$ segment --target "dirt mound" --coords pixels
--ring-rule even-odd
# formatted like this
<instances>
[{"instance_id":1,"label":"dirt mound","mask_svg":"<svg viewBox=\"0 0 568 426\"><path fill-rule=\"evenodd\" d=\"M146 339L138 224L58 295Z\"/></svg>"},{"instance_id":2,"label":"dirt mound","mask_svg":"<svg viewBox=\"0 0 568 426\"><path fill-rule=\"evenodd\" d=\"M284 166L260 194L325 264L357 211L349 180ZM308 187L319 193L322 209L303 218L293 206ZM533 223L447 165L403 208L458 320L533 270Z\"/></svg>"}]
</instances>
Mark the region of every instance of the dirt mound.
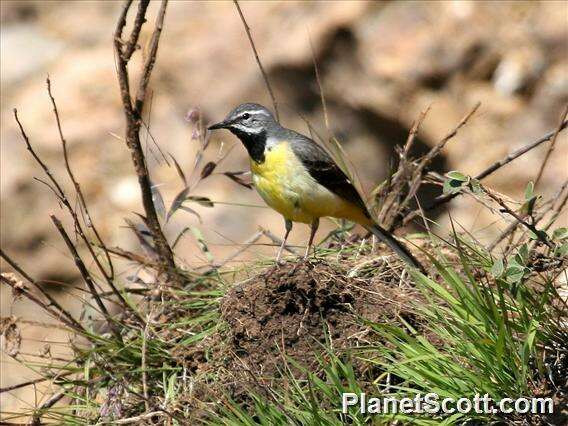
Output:
<instances>
[{"instance_id":1,"label":"dirt mound","mask_svg":"<svg viewBox=\"0 0 568 426\"><path fill-rule=\"evenodd\" d=\"M212 366L209 362L201 367L223 371L228 375L225 389L235 397L246 391L245 381L267 384L281 373L288 356L307 367L315 367L317 356L324 351L322 344L331 339L334 350L370 343L371 332L358 320L362 317L378 322L398 322L401 317L410 322L415 322L409 301L417 299L415 291L393 271L385 269L380 274L369 276L367 266L365 276L351 276L344 266L322 262L302 261L298 263L272 267L254 279L229 290L220 303L221 317L228 326L223 332L204 343L216 354L208 359L223 359L221 365Z\"/></svg>"}]
</instances>

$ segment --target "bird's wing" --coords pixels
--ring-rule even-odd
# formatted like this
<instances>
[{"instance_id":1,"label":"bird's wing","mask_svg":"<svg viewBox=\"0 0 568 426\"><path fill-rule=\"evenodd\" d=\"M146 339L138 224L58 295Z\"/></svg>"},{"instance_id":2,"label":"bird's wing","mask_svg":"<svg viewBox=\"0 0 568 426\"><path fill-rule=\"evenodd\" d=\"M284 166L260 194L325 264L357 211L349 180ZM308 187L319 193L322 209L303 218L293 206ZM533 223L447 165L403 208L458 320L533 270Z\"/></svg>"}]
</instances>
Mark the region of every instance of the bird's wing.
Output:
<instances>
[{"instance_id":1,"label":"bird's wing","mask_svg":"<svg viewBox=\"0 0 568 426\"><path fill-rule=\"evenodd\" d=\"M361 207L367 215L367 209L365 204L358 192L344 172L340 168L326 151L314 141L300 134L294 132L294 136L290 140L290 144L293 152L310 174L318 183L339 196L357 206Z\"/></svg>"}]
</instances>

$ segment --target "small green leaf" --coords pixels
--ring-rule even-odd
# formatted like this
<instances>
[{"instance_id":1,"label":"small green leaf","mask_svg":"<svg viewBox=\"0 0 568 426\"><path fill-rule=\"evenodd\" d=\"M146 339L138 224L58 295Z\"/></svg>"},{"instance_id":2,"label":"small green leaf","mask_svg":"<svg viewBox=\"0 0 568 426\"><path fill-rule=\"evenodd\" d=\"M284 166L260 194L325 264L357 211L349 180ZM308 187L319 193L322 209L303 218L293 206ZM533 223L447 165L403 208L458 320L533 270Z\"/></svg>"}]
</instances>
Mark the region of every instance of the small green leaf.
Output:
<instances>
[{"instance_id":1,"label":"small green leaf","mask_svg":"<svg viewBox=\"0 0 568 426\"><path fill-rule=\"evenodd\" d=\"M565 242L560 246L555 249L555 251L556 255L560 257L567 256L568 254L568 242Z\"/></svg>"},{"instance_id":2,"label":"small green leaf","mask_svg":"<svg viewBox=\"0 0 568 426\"><path fill-rule=\"evenodd\" d=\"M524 275L525 271L525 269L521 267L514 266L507 268L506 277L506 281L510 283L517 283L521 281Z\"/></svg>"},{"instance_id":3,"label":"small green leaf","mask_svg":"<svg viewBox=\"0 0 568 426\"><path fill-rule=\"evenodd\" d=\"M558 241L562 241L563 240L568 239L568 227L562 227L554 230L553 235L553 239Z\"/></svg>"},{"instance_id":4,"label":"small green leaf","mask_svg":"<svg viewBox=\"0 0 568 426\"><path fill-rule=\"evenodd\" d=\"M503 274L504 270L504 266L503 259L497 259L493 264L491 270L491 274L496 278L498 278Z\"/></svg>"},{"instance_id":5,"label":"small green leaf","mask_svg":"<svg viewBox=\"0 0 568 426\"><path fill-rule=\"evenodd\" d=\"M516 268L523 268L524 266L524 264L521 257L517 254L516 254L513 256L508 258L508 263L509 267Z\"/></svg>"},{"instance_id":6,"label":"small green leaf","mask_svg":"<svg viewBox=\"0 0 568 426\"><path fill-rule=\"evenodd\" d=\"M527 185L525 189L525 200L530 200L534 198L534 184L531 180Z\"/></svg>"},{"instance_id":7,"label":"small green leaf","mask_svg":"<svg viewBox=\"0 0 568 426\"><path fill-rule=\"evenodd\" d=\"M528 246L525 242L519 249L518 254L520 258L521 262L518 262L525 266L529 258L529 253Z\"/></svg>"},{"instance_id":8,"label":"small green leaf","mask_svg":"<svg viewBox=\"0 0 568 426\"><path fill-rule=\"evenodd\" d=\"M467 182L469 179L469 177L457 171L451 171L446 174L446 176L451 179L462 182Z\"/></svg>"},{"instance_id":9,"label":"small green leaf","mask_svg":"<svg viewBox=\"0 0 568 426\"><path fill-rule=\"evenodd\" d=\"M462 188L463 182L456 180L449 179L444 182L443 188L443 192L446 193L452 194L460 192Z\"/></svg>"}]
</instances>

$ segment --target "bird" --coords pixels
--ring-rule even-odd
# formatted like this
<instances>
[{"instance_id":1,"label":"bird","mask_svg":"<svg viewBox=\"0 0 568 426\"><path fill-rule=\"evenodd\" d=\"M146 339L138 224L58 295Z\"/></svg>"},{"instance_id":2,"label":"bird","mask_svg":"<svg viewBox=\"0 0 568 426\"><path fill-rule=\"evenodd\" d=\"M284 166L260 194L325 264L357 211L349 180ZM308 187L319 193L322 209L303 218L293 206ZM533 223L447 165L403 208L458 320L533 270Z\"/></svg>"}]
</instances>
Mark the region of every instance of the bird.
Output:
<instances>
[{"instance_id":1,"label":"bird","mask_svg":"<svg viewBox=\"0 0 568 426\"><path fill-rule=\"evenodd\" d=\"M423 267L404 245L374 220L357 190L348 177L325 150L311 138L281 125L268 108L256 103L244 103L234 108L221 122L208 126L208 130L226 129L238 137L246 149L250 158L250 167L254 186L261 197L270 207L282 215L285 221L285 234L275 260L279 263L294 221L310 225L310 234L304 257L308 258L321 217L331 217L350 220L361 225L390 247L401 259L413 268L424 271Z\"/></svg>"}]
</instances>

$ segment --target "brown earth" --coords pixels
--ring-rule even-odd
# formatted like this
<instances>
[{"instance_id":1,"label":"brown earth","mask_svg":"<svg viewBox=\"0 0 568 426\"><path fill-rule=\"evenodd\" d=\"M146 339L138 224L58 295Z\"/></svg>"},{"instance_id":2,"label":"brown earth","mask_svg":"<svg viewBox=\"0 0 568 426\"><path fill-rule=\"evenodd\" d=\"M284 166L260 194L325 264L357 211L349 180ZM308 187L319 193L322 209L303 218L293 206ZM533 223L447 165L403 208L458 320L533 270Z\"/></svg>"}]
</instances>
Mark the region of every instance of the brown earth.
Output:
<instances>
[{"instance_id":1,"label":"brown earth","mask_svg":"<svg viewBox=\"0 0 568 426\"><path fill-rule=\"evenodd\" d=\"M331 345L335 351L345 348L354 348L371 343L377 337L359 320L363 318L378 323L400 323L400 317L420 328L411 305L418 300L418 295L406 280L400 278L396 269L382 268L380 259L369 265L378 273L372 277L351 276L345 267L325 261L299 261L271 267L252 280L231 289L223 298L220 305L221 318L228 325L221 332L202 343L202 348L211 351L207 360L198 366L197 373L217 372L218 385L233 398L246 400L252 389L260 393L275 380L282 380L288 367L297 379L304 376L301 369L290 366L289 358L314 371L319 370L318 363L328 359L324 345ZM366 376L371 372L359 371Z\"/></svg>"}]
</instances>

